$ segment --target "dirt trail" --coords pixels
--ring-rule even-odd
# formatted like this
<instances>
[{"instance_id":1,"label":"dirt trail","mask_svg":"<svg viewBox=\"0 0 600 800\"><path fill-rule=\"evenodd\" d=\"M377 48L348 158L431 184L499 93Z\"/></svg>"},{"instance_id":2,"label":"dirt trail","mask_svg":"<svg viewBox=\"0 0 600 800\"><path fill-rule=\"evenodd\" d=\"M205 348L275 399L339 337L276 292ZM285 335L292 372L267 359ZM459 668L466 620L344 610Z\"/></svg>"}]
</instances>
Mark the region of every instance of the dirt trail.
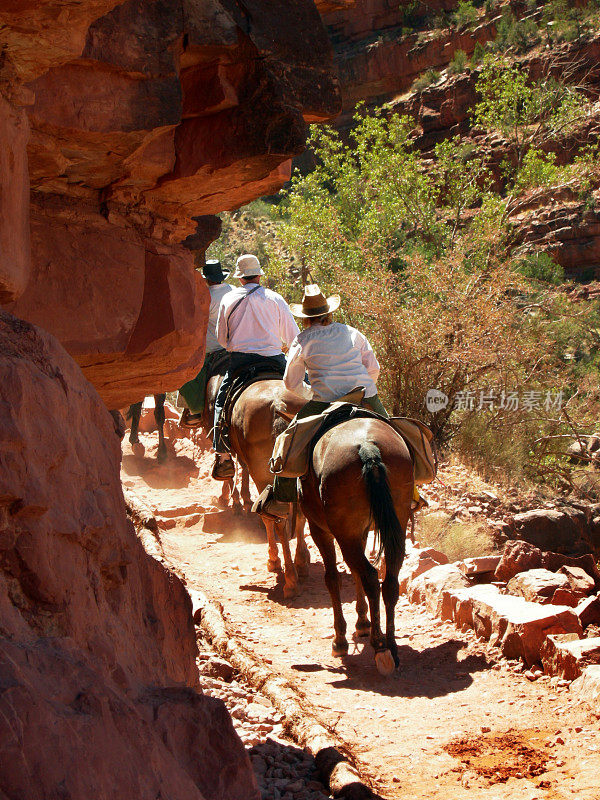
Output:
<instances>
[{"instance_id":1,"label":"dirt trail","mask_svg":"<svg viewBox=\"0 0 600 800\"><path fill-rule=\"evenodd\" d=\"M377 674L370 646L361 640L342 661L331 655L332 615L316 547L309 541L312 563L298 599L284 601L281 580L266 570L266 539L260 521L217 509L211 499L221 488L208 477L210 456L192 452L186 440L177 441L166 465L154 463L155 436L142 437L148 448L144 460L132 455L129 445L124 445L123 480L171 527L163 533L164 546L173 561L185 572L189 584L221 602L237 636L265 662L291 682L320 710L322 720L350 745L365 777L369 777L384 798L448 798L537 800L574 798L592 800L600 799L600 717L578 703L567 687L553 686L547 677L531 683L522 674L522 665L503 660L497 650L400 599L397 610L397 635L401 663L398 672L386 679ZM344 609L350 633L354 628L353 581L347 573L342 582Z\"/></svg>"}]
</instances>

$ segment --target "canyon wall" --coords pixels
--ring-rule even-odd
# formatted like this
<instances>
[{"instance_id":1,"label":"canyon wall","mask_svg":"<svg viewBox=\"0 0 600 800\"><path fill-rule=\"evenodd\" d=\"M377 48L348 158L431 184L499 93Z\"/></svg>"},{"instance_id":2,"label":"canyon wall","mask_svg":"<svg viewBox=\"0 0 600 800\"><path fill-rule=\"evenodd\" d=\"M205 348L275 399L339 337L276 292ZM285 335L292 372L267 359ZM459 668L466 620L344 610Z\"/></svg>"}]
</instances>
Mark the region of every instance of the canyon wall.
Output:
<instances>
[{"instance_id":1,"label":"canyon wall","mask_svg":"<svg viewBox=\"0 0 600 800\"><path fill-rule=\"evenodd\" d=\"M507 149L500 135L487 135L472 128L471 110L477 101L477 68L467 68L459 75L451 75L447 69L456 51L461 50L471 57L477 44L484 45L494 39L503 9L501 4L488 14L481 14L474 24L458 28L451 23L451 14L458 6L457 0L434 0L416 7L387 0L359 0L350 8L329 11L324 18L334 49L335 61L339 72L342 112L334 124L343 132L351 128L355 106L362 101L369 109L386 104L397 113L411 115L415 120L415 142L428 159L435 144L457 134L471 138L475 146L498 168ZM514 220L520 241L531 248L548 252L563 268L568 276L580 280L600 279L600 212L591 207L590 197L581 198L576 190L525 198ZM532 75L541 75L551 61L559 72L568 67L573 82L583 85L594 100L600 95L600 75L597 66L600 55L600 36L596 33L574 41L548 47L539 45L523 53L508 52ZM600 134L600 111L596 111L572 140L562 141L557 149L557 163L564 163L573 157L576 146L597 142ZM440 78L419 91L412 89L416 78L432 69ZM517 2L509 4L519 18L532 12ZM415 28L404 12L410 7ZM596 203L600 192L597 187L592 187ZM303 163L310 164L310 158L304 157Z\"/></svg>"},{"instance_id":2,"label":"canyon wall","mask_svg":"<svg viewBox=\"0 0 600 800\"><path fill-rule=\"evenodd\" d=\"M164 558L160 540L144 528L137 532L127 517L119 476L120 444L110 412L147 394L176 388L196 373L203 358L209 292L194 263L221 228L216 213L278 189L289 175L289 162L303 147L306 123L330 118L340 106L329 43L313 0L243 0L0 0L0 303L11 311L0 310L0 794L1 798L169 798L173 800L260 800L254 773L222 701L202 695L196 664L197 649L186 585ZM320 3L320 11L344 6L344 0Z\"/></svg>"},{"instance_id":3,"label":"canyon wall","mask_svg":"<svg viewBox=\"0 0 600 800\"><path fill-rule=\"evenodd\" d=\"M145 798L168 797L174 800L258 800L259 796L250 762L221 701L201 695L195 659L197 652L190 600L183 584L162 557L160 542L147 530L137 534L126 515L119 474L120 443L105 405L71 358L49 333L0 311L0 640L0 741L0 795L4 798Z\"/></svg>"},{"instance_id":4,"label":"canyon wall","mask_svg":"<svg viewBox=\"0 0 600 800\"><path fill-rule=\"evenodd\" d=\"M15 315L41 325L58 337L111 408L120 407L153 392L175 389L196 373L202 361L208 296L204 282L194 271L194 253L201 255L220 230L215 214L277 190L289 176L289 160L303 149L306 123L332 118L340 107L329 43L313 0L293 3L182 0L68 3L56 0L44 3L2 2L0 12L4 46L0 82L0 131L11 149L0 158L0 298Z\"/></svg>"}]
</instances>

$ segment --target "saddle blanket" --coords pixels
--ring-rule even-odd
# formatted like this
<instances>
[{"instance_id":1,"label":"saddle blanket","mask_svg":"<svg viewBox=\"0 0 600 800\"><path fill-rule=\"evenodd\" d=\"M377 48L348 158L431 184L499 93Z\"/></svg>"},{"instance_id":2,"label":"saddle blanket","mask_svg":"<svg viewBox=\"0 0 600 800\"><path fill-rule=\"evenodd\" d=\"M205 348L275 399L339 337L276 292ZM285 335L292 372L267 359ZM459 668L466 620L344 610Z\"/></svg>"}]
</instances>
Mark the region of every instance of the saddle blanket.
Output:
<instances>
[{"instance_id":1,"label":"saddle blanket","mask_svg":"<svg viewBox=\"0 0 600 800\"><path fill-rule=\"evenodd\" d=\"M336 425L353 418L362 417L371 417L386 422L402 437L409 449L413 461L415 485L420 485L434 481L437 471L437 463L433 443L433 434L427 425L415 419L403 417L385 418L371 411L343 401L335 401L322 413L300 418L295 417L286 430L277 437L270 463L271 472L283 478L297 478L307 474L314 447L323 434Z\"/></svg>"}]
</instances>

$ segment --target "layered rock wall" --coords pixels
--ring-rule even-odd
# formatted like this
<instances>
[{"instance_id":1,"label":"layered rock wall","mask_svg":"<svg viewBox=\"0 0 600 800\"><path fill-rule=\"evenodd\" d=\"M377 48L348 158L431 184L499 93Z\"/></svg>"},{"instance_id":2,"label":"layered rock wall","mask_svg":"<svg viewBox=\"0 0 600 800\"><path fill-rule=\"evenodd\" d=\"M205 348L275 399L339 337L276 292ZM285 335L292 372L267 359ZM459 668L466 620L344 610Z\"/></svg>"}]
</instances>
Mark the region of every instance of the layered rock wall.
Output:
<instances>
[{"instance_id":1,"label":"layered rock wall","mask_svg":"<svg viewBox=\"0 0 600 800\"><path fill-rule=\"evenodd\" d=\"M387 0L358 0L352 8L327 12L324 18L333 43L336 63L338 67L343 110L335 125L343 131L349 130L357 103L363 102L370 108L386 104L395 111L415 118L415 142L428 160L437 142L458 134L471 137L478 150L488 158L496 174L499 188L502 181L500 165L506 154L506 143L500 135L488 135L472 128L471 111L477 101L477 69L468 69L454 77L446 70L458 49L471 57L478 42L483 45L495 38L502 8L498 7L490 14L481 14L475 25L459 28L435 19L441 11L450 12L459 5L452 0L428 3L411 10L420 30L411 30L406 20L407 3L392 3ZM538 193L523 199L514 218L517 236L527 247L548 252L563 268L568 276L580 280L600 278L600 235L596 210L590 207L592 197L580 198L576 188L570 192ZM533 76L568 72L570 81L585 88L589 97L597 100L600 90L600 78L597 67L600 50L600 38L597 34L583 36L581 40L547 47L538 46L517 55L510 49L508 54ZM600 114L597 109L571 139L560 141L556 147L557 163L568 163L582 144L595 144L600 136ZM412 89L415 79L430 69L437 71L440 79L419 92ZM510 4L518 17L526 12L517 4Z\"/></svg>"},{"instance_id":2,"label":"layered rock wall","mask_svg":"<svg viewBox=\"0 0 600 800\"><path fill-rule=\"evenodd\" d=\"M0 161L2 220L0 224L0 298L19 316L42 325L58 336L111 407L121 406L152 392L174 389L197 372L203 357L207 291L194 275L194 251L202 252L218 232L218 222L212 215L278 189L289 176L289 160L303 149L306 122L329 119L339 105L328 39L313 0L294 3L183 0L69 3L58 1L37 4L23 25L23 4L4 3L0 10L5 57L0 75L0 127L11 149ZM29 257L27 196L31 189L32 237Z\"/></svg>"},{"instance_id":3,"label":"layered rock wall","mask_svg":"<svg viewBox=\"0 0 600 800\"><path fill-rule=\"evenodd\" d=\"M167 797L177 800L258 800L252 768L222 703L200 693L195 659L197 654L190 599L182 583L163 558L160 543L147 530L138 536L126 516L119 475L120 444L111 418L99 396L58 342L41 330L0 311L0 629L0 734L3 756L0 760L0 796L12 798Z\"/></svg>"}]
</instances>

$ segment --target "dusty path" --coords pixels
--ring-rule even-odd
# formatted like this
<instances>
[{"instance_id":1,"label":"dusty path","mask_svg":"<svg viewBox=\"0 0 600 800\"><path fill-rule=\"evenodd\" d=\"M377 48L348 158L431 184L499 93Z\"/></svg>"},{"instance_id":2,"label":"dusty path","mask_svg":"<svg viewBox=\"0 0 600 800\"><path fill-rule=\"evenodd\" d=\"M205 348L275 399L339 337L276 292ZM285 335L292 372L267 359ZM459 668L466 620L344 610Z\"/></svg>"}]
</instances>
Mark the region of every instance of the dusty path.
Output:
<instances>
[{"instance_id":1,"label":"dusty path","mask_svg":"<svg viewBox=\"0 0 600 800\"><path fill-rule=\"evenodd\" d=\"M331 656L332 615L315 546L309 543L313 563L299 598L285 602L280 581L266 570L266 543L260 522L215 509L210 497L221 488L207 476L209 457L195 455L197 468L183 442L177 442L167 465L159 466L152 461L154 437L148 435L146 459L132 457L128 444L124 448L124 481L171 527L163 533L164 548L187 575L188 582L222 603L236 635L273 669L295 684L321 712L322 720L350 745L365 775L371 778L384 798L495 798L599 800L600 796L600 717L578 703L568 690L545 677L531 684L521 673L520 665L503 660L495 650L400 599L397 612L397 633L401 663L399 671L387 680L377 673L369 646L360 641L343 661ZM346 574L343 583L344 612L351 632L355 620L352 579Z\"/></svg>"}]
</instances>

